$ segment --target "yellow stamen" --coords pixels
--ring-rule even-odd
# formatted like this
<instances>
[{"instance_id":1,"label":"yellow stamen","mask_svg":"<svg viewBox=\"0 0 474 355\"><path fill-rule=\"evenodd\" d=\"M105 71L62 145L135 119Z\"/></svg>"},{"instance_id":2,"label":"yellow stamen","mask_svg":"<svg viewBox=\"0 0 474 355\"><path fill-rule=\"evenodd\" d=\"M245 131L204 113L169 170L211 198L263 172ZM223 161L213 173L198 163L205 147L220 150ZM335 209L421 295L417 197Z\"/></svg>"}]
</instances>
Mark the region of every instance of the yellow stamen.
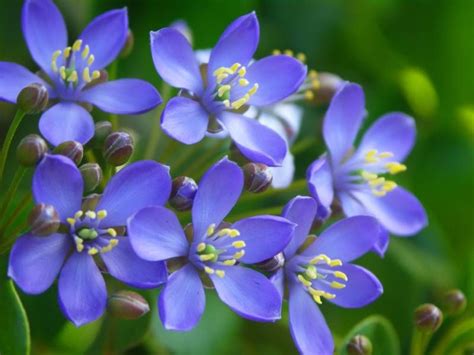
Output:
<instances>
[{"instance_id":1,"label":"yellow stamen","mask_svg":"<svg viewBox=\"0 0 474 355\"><path fill-rule=\"evenodd\" d=\"M88 211L84 214L91 219L96 219L97 216L95 212L93 211Z\"/></svg>"},{"instance_id":2,"label":"yellow stamen","mask_svg":"<svg viewBox=\"0 0 474 355\"><path fill-rule=\"evenodd\" d=\"M217 74L216 81L218 84L222 83L222 81L226 79L229 75L225 73L222 73L218 75Z\"/></svg>"},{"instance_id":3,"label":"yellow stamen","mask_svg":"<svg viewBox=\"0 0 474 355\"><path fill-rule=\"evenodd\" d=\"M215 270L207 266L206 267L205 265L204 270L207 274L212 274L216 271Z\"/></svg>"},{"instance_id":4,"label":"yellow stamen","mask_svg":"<svg viewBox=\"0 0 474 355\"><path fill-rule=\"evenodd\" d=\"M110 236L115 237L117 236L117 232L114 230L116 229L110 228L106 230L108 231L107 232Z\"/></svg>"},{"instance_id":5,"label":"yellow stamen","mask_svg":"<svg viewBox=\"0 0 474 355\"><path fill-rule=\"evenodd\" d=\"M61 50L57 50L53 53L52 58L51 66L53 71L56 72L58 71L57 62L56 64L57 59L61 54L62 53Z\"/></svg>"},{"instance_id":6,"label":"yellow stamen","mask_svg":"<svg viewBox=\"0 0 474 355\"><path fill-rule=\"evenodd\" d=\"M109 241L109 245L112 247L114 247L118 245L119 241L118 239L112 239Z\"/></svg>"},{"instance_id":7,"label":"yellow stamen","mask_svg":"<svg viewBox=\"0 0 474 355\"><path fill-rule=\"evenodd\" d=\"M63 80L67 79L66 78L66 70L65 66L61 66L59 69L60 75Z\"/></svg>"},{"instance_id":8,"label":"yellow stamen","mask_svg":"<svg viewBox=\"0 0 474 355\"><path fill-rule=\"evenodd\" d=\"M223 264L227 266L232 266L236 264L237 260L233 259L230 259L223 261Z\"/></svg>"},{"instance_id":9,"label":"yellow stamen","mask_svg":"<svg viewBox=\"0 0 474 355\"><path fill-rule=\"evenodd\" d=\"M197 246L197 251L200 252L204 251L206 247L206 244L204 243L199 243Z\"/></svg>"},{"instance_id":10,"label":"yellow stamen","mask_svg":"<svg viewBox=\"0 0 474 355\"><path fill-rule=\"evenodd\" d=\"M380 190L372 190L372 192L371 190L372 194L378 197L384 197L386 195L386 191Z\"/></svg>"},{"instance_id":11,"label":"yellow stamen","mask_svg":"<svg viewBox=\"0 0 474 355\"><path fill-rule=\"evenodd\" d=\"M306 60L306 55L303 53L298 53L296 56L296 58L302 62L305 62Z\"/></svg>"},{"instance_id":12,"label":"yellow stamen","mask_svg":"<svg viewBox=\"0 0 474 355\"><path fill-rule=\"evenodd\" d=\"M336 296L336 295L331 293L325 292L324 292L322 296L327 299L330 300L330 299L334 299Z\"/></svg>"},{"instance_id":13,"label":"yellow stamen","mask_svg":"<svg viewBox=\"0 0 474 355\"><path fill-rule=\"evenodd\" d=\"M274 49L272 52L273 55L280 55L281 53L281 51L277 49Z\"/></svg>"},{"instance_id":14,"label":"yellow stamen","mask_svg":"<svg viewBox=\"0 0 474 355\"><path fill-rule=\"evenodd\" d=\"M379 157L383 159L386 158L391 158L395 155L393 153L389 152L383 152L379 154Z\"/></svg>"},{"instance_id":15,"label":"yellow stamen","mask_svg":"<svg viewBox=\"0 0 474 355\"><path fill-rule=\"evenodd\" d=\"M90 49L88 45L86 45L83 50L81 55L83 60L84 59L89 55L89 53Z\"/></svg>"},{"instance_id":16,"label":"yellow stamen","mask_svg":"<svg viewBox=\"0 0 474 355\"><path fill-rule=\"evenodd\" d=\"M362 178L368 181L377 179L379 175L365 171L362 171L361 174Z\"/></svg>"},{"instance_id":17,"label":"yellow stamen","mask_svg":"<svg viewBox=\"0 0 474 355\"><path fill-rule=\"evenodd\" d=\"M74 215L74 218L77 219L81 218L83 216L84 212L81 210L77 211Z\"/></svg>"},{"instance_id":18,"label":"yellow stamen","mask_svg":"<svg viewBox=\"0 0 474 355\"><path fill-rule=\"evenodd\" d=\"M384 177L381 177L368 181L368 184L371 186L378 186L384 184L385 180L385 178Z\"/></svg>"},{"instance_id":19,"label":"yellow stamen","mask_svg":"<svg viewBox=\"0 0 474 355\"><path fill-rule=\"evenodd\" d=\"M87 68L84 68L82 77L84 82L89 83L91 80L89 67L85 67Z\"/></svg>"},{"instance_id":20,"label":"yellow stamen","mask_svg":"<svg viewBox=\"0 0 474 355\"><path fill-rule=\"evenodd\" d=\"M391 181L387 181L383 184L382 188L384 191L389 192L396 188L397 186L397 184L395 182Z\"/></svg>"},{"instance_id":21,"label":"yellow stamen","mask_svg":"<svg viewBox=\"0 0 474 355\"><path fill-rule=\"evenodd\" d=\"M72 48L70 47L66 47L64 50L63 55L65 59L69 58L71 51Z\"/></svg>"},{"instance_id":22,"label":"yellow stamen","mask_svg":"<svg viewBox=\"0 0 474 355\"><path fill-rule=\"evenodd\" d=\"M329 261L328 265L332 267L341 266L342 266L342 261L339 259L336 259Z\"/></svg>"},{"instance_id":23,"label":"yellow stamen","mask_svg":"<svg viewBox=\"0 0 474 355\"><path fill-rule=\"evenodd\" d=\"M73 70L75 71L72 71L72 72L67 79L68 82L73 82L73 83L77 81L78 80L78 76L77 71Z\"/></svg>"},{"instance_id":24,"label":"yellow stamen","mask_svg":"<svg viewBox=\"0 0 474 355\"><path fill-rule=\"evenodd\" d=\"M308 76L308 77L312 79L316 79L318 76L318 75L317 71L313 70L310 70Z\"/></svg>"},{"instance_id":25,"label":"yellow stamen","mask_svg":"<svg viewBox=\"0 0 474 355\"><path fill-rule=\"evenodd\" d=\"M248 92L249 95L254 95L257 91L259 87L259 84L255 83L253 86Z\"/></svg>"},{"instance_id":26,"label":"yellow stamen","mask_svg":"<svg viewBox=\"0 0 474 355\"><path fill-rule=\"evenodd\" d=\"M75 41L72 47L72 50L77 52L80 51L82 44L82 40L79 39Z\"/></svg>"},{"instance_id":27,"label":"yellow stamen","mask_svg":"<svg viewBox=\"0 0 474 355\"><path fill-rule=\"evenodd\" d=\"M91 66L93 63L95 59L95 56L91 54L89 57L87 62L88 66Z\"/></svg>"},{"instance_id":28,"label":"yellow stamen","mask_svg":"<svg viewBox=\"0 0 474 355\"><path fill-rule=\"evenodd\" d=\"M230 101L226 99L226 100L223 101L224 106L227 108L231 107L230 106Z\"/></svg>"},{"instance_id":29,"label":"yellow stamen","mask_svg":"<svg viewBox=\"0 0 474 355\"><path fill-rule=\"evenodd\" d=\"M335 271L334 274L335 277L338 278L339 278L345 281L348 281L348 278L346 274L340 271Z\"/></svg>"},{"instance_id":30,"label":"yellow stamen","mask_svg":"<svg viewBox=\"0 0 474 355\"><path fill-rule=\"evenodd\" d=\"M316 268L312 265L310 265L305 271L305 273L309 278L314 280L315 279L317 278L317 272Z\"/></svg>"},{"instance_id":31,"label":"yellow stamen","mask_svg":"<svg viewBox=\"0 0 474 355\"><path fill-rule=\"evenodd\" d=\"M207 232L206 233L208 237L213 235L215 232L215 224L211 224L207 229Z\"/></svg>"},{"instance_id":32,"label":"yellow stamen","mask_svg":"<svg viewBox=\"0 0 474 355\"><path fill-rule=\"evenodd\" d=\"M74 225L76 221L74 218L67 218L67 222L72 226L74 226Z\"/></svg>"},{"instance_id":33,"label":"yellow stamen","mask_svg":"<svg viewBox=\"0 0 474 355\"><path fill-rule=\"evenodd\" d=\"M238 75L241 77L244 77L246 75L246 71L247 72L245 67L241 67L238 71Z\"/></svg>"},{"instance_id":34,"label":"yellow stamen","mask_svg":"<svg viewBox=\"0 0 474 355\"><path fill-rule=\"evenodd\" d=\"M232 245L234 248L243 248L247 245L246 244L244 241L240 240L233 242Z\"/></svg>"},{"instance_id":35,"label":"yellow stamen","mask_svg":"<svg viewBox=\"0 0 474 355\"><path fill-rule=\"evenodd\" d=\"M100 221L101 220L107 217L107 211L105 210L99 210L97 213L97 217Z\"/></svg>"},{"instance_id":36,"label":"yellow stamen","mask_svg":"<svg viewBox=\"0 0 474 355\"><path fill-rule=\"evenodd\" d=\"M336 281L332 281L334 282L331 282L330 286L333 288L337 289L341 289L346 287L346 285L338 282Z\"/></svg>"},{"instance_id":37,"label":"yellow stamen","mask_svg":"<svg viewBox=\"0 0 474 355\"><path fill-rule=\"evenodd\" d=\"M240 86L244 87L249 85L249 81L248 80L244 78L240 78L238 82Z\"/></svg>"},{"instance_id":38,"label":"yellow stamen","mask_svg":"<svg viewBox=\"0 0 474 355\"><path fill-rule=\"evenodd\" d=\"M224 85L220 87L219 86L218 92L218 96L221 97L227 93L229 90L230 92L231 86L229 85Z\"/></svg>"},{"instance_id":39,"label":"yellow stamen","mask_svg":"<svg viewBox=\"0 0 474 355\"><path fill-rule=\"evenodd\" d=\"M224 278L225 274L225 271L223 270L216 270L216 272L215 272L218 277L223 278Z\"/></svg>"},{"instance_id":40,"label":"yellow stamen","mask_svg":"<svg viewBox=\"0 0 474 355\"><path fill-rule=\"evenodd\" d=\"M377 156L377 150L373 149L371 150L369 150L365 155L365 159L366 163L375 163L379 161L378 157Z\"/></svg>"},{"instance_id":41,"label":"yellow stamen","mask_svg":"<svg viewBox=\"0 0 474 355\"><path fill-rule=\"evenodd\" d=\"M235 73L241 66L240 63L234 63L230 68L231 73ZM241 67L244 68L246 67Z\"/></svg>"},{"instance_id":42,"label":"yellow stamen","mask_svg":"<svg viewBox=\"0 0 474 355\"><path fill-rule=\"evenodd\" d=\"M201 261L208 261L214 259L215 255L216 254L202 254L204 255L200 255L199 257Z\"/></svg>"},{"instance_id":43,"label":"yellow stamen","mask_svg":"<svg viewBox=\"0 0 474 355\"><path fill-rule=\"evenodd\" d=\"M97 248L93 247L88 250L88 254L92 256L93 255L97 254L99 252Z\"/></svg>"},{"instance_id":44,"label":"yellow stamen","mask_svg":"<svg viewBox=\"0 0 474 355\"><path fill-rule=\"evenodd\" d=\"M293 57L294 54L292 50L288 49L283 52L285 55Z\"/></svg>"},{"instance_id":45,"label":"yellow stamen","mask_svg":"<svg viewBox=\"0 0 474 355\"><path fill-rule=\"evenodd\" d=\"M407 170L407 167L403 164L401 164L397 162L390 162L385 165L385 167L390 173L391 174L396 174Z\"/></svg>"},{"instance_id":46,"label":"yellow stamen","mask_svg":"<svg viewBox=\"0 0 474 355\"><path fill-rule=\"evenodd\" d=\"M234 252L233 258L238 260L238 259L242 258L245 254L245 250L241 250L239 251L235 253Z\"/></svg>"},{"instance_id":47,"label":"yellow stamen","mask_svg":"<svg viewBox=\"0 0 474 355\"><path fill-rule=\"evenodd\" d=\"M313 284L312 283L306 279L301 275L301 274L297 276L298 279L304 286L309 287Z\"/></svg>"},{"instance_id":48,"label":"yellow stamen","mask_svg":"<svg viewBox=\"0 0 474 355\"><path fill-rule=\"evenodd\" d=\"M242 107L249 99L249 95L247 93L245 96L233 102L232 101L231 107L234 109L238 109Z\"/></svg>"},{"instance_id":49,"label":"yellow stamen","mask_svg":"<svg viewBox=\"0 0 474 355\"><path fill-rule=\"evenodd\" d=\"M231 229L229 233L229 235L232 239L233 238L240 236L240 232L236 229Z\"/></svg>"},{"instance_id":50,"label":"yellow stamen","mask_svg":"<svg viewBox=\"0 0 474 355\"><path fill-rule=\"evenodd\" d=\"M306 90L304 93L304 99L308 101L312 101L313 100L315 96L313 92L310 90Z\"/></svg>"},{"instance_id":51,"label":"yellow stamen","mask_svg":"<svg viewBox=\"0 0 474 355\"><path fill-rule=\"evenodd\" d=\"M92 74L92 80L94 80L100 78L101 74L100 75L100 71L96 70L94 70Z\"/></svg>"},{"instance_id":52,"label":"yellow stamen","mask_svg":"<svg viewBox=\"0 0 474 355\"><path fill-rule=\"evenodd\" d=\"M310 264L316 264L320 261L324 261L327 265L328 264L332 261L331 260L327 255L321 254L313 258L310 262Z\"/></svg>"}]
</instances>

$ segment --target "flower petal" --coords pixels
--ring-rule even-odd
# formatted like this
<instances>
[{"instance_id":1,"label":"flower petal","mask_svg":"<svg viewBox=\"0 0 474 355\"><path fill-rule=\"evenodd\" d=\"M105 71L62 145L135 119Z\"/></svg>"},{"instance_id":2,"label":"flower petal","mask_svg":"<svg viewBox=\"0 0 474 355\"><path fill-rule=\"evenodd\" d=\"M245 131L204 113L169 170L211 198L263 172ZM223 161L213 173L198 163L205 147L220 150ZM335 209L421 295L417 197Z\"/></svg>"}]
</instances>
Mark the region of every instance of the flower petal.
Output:
<instances>
[{"instance_id":1,"label":"flower petal","mask_svg":"<svg viewBox=\"0 0 474 355\"><path fill-rule=\"evenodd\" d=\"M295 59L286 55L275 55L266 57L257 61L250 66L245 77L251 83L246 87L239 87L238 90L234 90L236 97L233 99L242 97L254 84L259 84L258 89L255 94L251 96L248 105L263 106L274 104L284 99L297 91L303 82L306 76L306 67L302 63Z\"/></svg>"},{"instance_id":2,"label":"flower petal","mask_svg":"<svg viewBox=\"0 0 474 355\"><path fill-rule=\"evenodd\" d=\"M77 326L80 326L93 321L100 317L105 311L107 295L106 285L102 276L92 257L86 253L80 253L74 252L69 258L60 274L58 287L59 289L59 300L61 308L66 317Z\"/></svg>"},{"instance_id":3,"label":"flower petal","mask_svg":"<svg viewBox=\"0 0 474 355\"><path fill-rule=\"evenodd\" d=\"M288 151L287 143L278 133L254 120L243 115L229 112L223 112L220 118L229 132L231 137L243 155L253 162L263 163L270 166L280 166Z\"/></svg>"},{"instance_id":4,"label":"flower petal","mask_svg":"<svg viewBox=\"0 0 474 355\"><path fill-rule=\"evenodd\" d=\"M94 135L94 123L92 117L89 112L82 107L72 102L61 102L48 109L41 117L39 123L39 128L41 133L52 145L56 146L64 142L73 140L83 144L87 143Z\"/></svg>"},{"instance_id":5,"label":"flower petal","mask_svg":"<svg viewBox=\"0 0 474 355\"><path fill-rule=\"evenodd\" d=\"M284 189L288 187L292 182L294 177L295 167L294 157L289 150L286 155L282 162L282 165L279 167L269 167L270 171L272 175L272 179L271 186L276 189Z\"/></svg>"},{"instance_id":6,"label":"flower petal","mask_svg":"<svg viewBox=\"0 0 474 355\"><path fill-rule=\"evenodd\" d=\"M283 299L284 295L285 287L285 275L284 270L283 268L279 268L270 278L270 280L275 287L279 293L281 298Z\"/></svg>"},{"instance_id":7,"label":"flower petal","mask_svg":"<svg viewBox=\"0 0 474 355\"><path fill-rule=\"evenodd\" d=\"M53 52L57 50L63 50L67 45L67 29L63 18L59 10L51 0L26 0L22 10L22 30L29 50L33 58L40 67L47 73L52 73L51 64Z\"/></svg>"},{"instance_id":8,"label":"flower petal","mask_svg":"<svg viewBox=\"0 0 474 355\"><path fill-rule=\"evenodd\" d=\"M281 313L282 300L278 291L266 277L258 272L251 269L239 266L232 266L230 267L224 267L225 272L225 276L222 278L212 274L210 276L220 299L230 307L235 312L242 317L250 320L266 322L280 319Z\"/></svg>"},{"instance_id":9,"label":"flower petal","mask_svg":"<svg viewBox=\"0 0 474 355\"><path fill-rule=\"evenodd\" d=\"M165 328L171 330L187 331L192 329L199 321L205 309L205 293L199 275L193 265L188 264L172 274L169 278L159 297L158 305L160 318Z\"/></svg>"},{"instance_id":10,"label":"flower petal","mask_svg":"<svg viewBox=\"0 0 474 355\"><path fill-rule=\"evenodd\" d=\"M83 42L83 46L88 45L90 49L90 53L94 55L95 60L91 66L91 70L95 70L104 68L116 58L123 48L125 44L128 32L128 16L127 9L123 8L106 12L100 15L90 22L79 37Z\"/></svg>"},{"instance_id":11,"label":"flower petal","mask_svg":"<svg viewBox=\"0 0 474 355\"><path fill-rule=\"evenodd\" d=\"M248 64L253 56L258 45L259 37L259 24L255 13L253 12L242 16L233 21L227 28L221 36L212 51L210 56L208 68L208 79L212 84L214 80L213 72L220 67L230 67L235 63L239 63L244 66Z\"/></svg>"},{"instance_id":12,"label":"flower petal","mask_svg":"<svg viewBox=\"0 0 474 355\"><path fill-rule=\"evenodd\" d=\"M204 138L208 125L209 116L200 103L185 97L173 97L167 104L161 116L161 126L164 132L173 138L185 144L193 144L199 142Z\"/></svg>"},{"instance_id":13,"label":"flower petal","mask_svg":"<svg viewBox=\"0 0 474 355\"><path fill-rule=\"evenodd\" d=\"M218 226L233 207L237 201L243 189L243 173L239 166L225 157L210 168L202 178L199 184L199 187L194 199L192 211L192 217L194 233L194 241L198 241L206 237L206 231L211 224Z\"/></svg>"},{"instance_id":14,"label":"flower petal","mask_svg":"<svg viewBox=\"0 0 474 355\"><path fill-rule=\"evenodd\" d=\"M200 94L203 89L203 84L198 64L191 46L187 40L178 30L171 28L164 28L155 32L150 32L151 48L154 65L159 75L169 84L174 87L187 89L196 94Z\"/></svg>"},{"instance_id":15,"label":"flower petal","mask_svg":"<svg viewBox=\"0 0 474 355\"><path fill-rule=\"evenodd\" d=\"M79 170L71 160L61 155L46 155L38 165L33 176L32 186L33 196L36 204L42 203L54 206L60 217L61 221L65 222L67 218L72 217L81 207L83 191L83 180Z\"/></svg>"},{"instance_id":16,"label":"flower petal","mask_svg":"<svg viewBox=\"0 0 474 355\"><path fill-rule=\"evenodd\" d=\"M260 262L271 258L283 250L292 238L296 225L284 218L275 216L266 215L247 218L234 223L232 227L236 229L240 232L240 236L236 239L241 240L245 242L245 254L240 260L245 263L252 264Z\"/></svg>"},{"instance_id":17,"label":"flower petal","mask_svg":"<svg viewBox=\"0 0 474 355\"><path fill-rule=\"evenodd\" d=\"M142 209L130 218L127 223L127 229L131 244L136 253L143 259L153 261L164 260L175 257L187 255L189 249L189 245L179 221L173 212L161 206L153 206Z\"/></svg>"},{"instance_id":18,"label":"flower petal","mask_svg":"<svg viewBox=\"0 0 474 355\"><path fill-rule=\"evenodd\" d=\"M40 83L46 86L51 93L51 87L47 84L44 81L24 67L15 63L5 62L0 62L0 101L6 101L12 103L16 103L18 95L23 88L32 83Z\"/></svg>"},{"instance_id":19,"label":"flower petal","mask_svg":"<svg viewBox=\"0 0 474 355\"><path fill-rule=\"evenodd\" d=\"M364 268L357 265L349 264L345 264L336 269L347 275L348 281L345 283L346 287L336 290L327 287L328 292L336 293L336 297L328 301L345 308L357 308L366 306L376 300L383 292L383 287L377 277Z\"/></svg>"},{"instance_id":20,"label":"flower petal","mask_svg":"<svg viewBox=\"0 0 474 355\"><path fill-rule=\"evenodd\" d=\"M361 256L371 250L375 243L379 240L379 236L381 231L381 226L375 218L368 216L354 216L338 221L325 230L314 243L309 246L302 254L306 256L315 256L323 253L333 259L340 259L346 263Z\"/></svg>"},{"instance_id":21,"label":"flower petal","mask_svg":"<svg viewBox=\"0 0 474 355\"><path fill-rule=\"evenodd\" d=\"M377 253L380 257L384 257L386 251L387 251L389 244L389 235L388 231L384 228L382 226L379 236L378 240L374 245L372 249L373 252Z\"/></svg>"},{"instance_id":22,"label":"flower petal","mask_svg":"<svg viewBox=\"0 0 474 355\"><path fill-rule=\"evenodd\" d=\"M169 197L171 190L171 180L168 167L152 161L141 161L129 165L120 171L109 181L97 206L97 210L107 210L107 217L101 222L100 226L104 227L125 226L128 218L143 208L154 205L164 205Z\"/></svg>"},{"instance_id":23,"label":"flower petal","mask_svg":"<svg viewBox=\"0 0 474 355\"><path fill-rule=\"evenodd\" d=\"M289 201L282 212L283 217L296 224L296 228L294 232L293 237L284 251L286 259L294 255L297 249L302 245L309 234L316 215L317 207L317 203L313 198L305 196L297 196Z\"/></svg>"},{"instance_id":24,"label":"flower petal","mask_svg":"<svg viewBox=\"0 0 474 355\"><path fill-rule=\"evenodd\" d=\"M141 259L132 248L127 237L119 237L119 243L109 252L101 254L102 259L107 267L108 272L117 279L133 287L142 288L154 288L167 281L167 270L164 262L148 261Z\"/></svg>"},{"instance_id":25,"label":"flower petal","mask_svg":"<svg viewBox=\"0 0 474 355\"><path fill-rule=\"evenodd\" d=\"M319 308L302 286L298 284L294 284L290 289L289 298L289 317L290 331L293 339L299 351L303 354L310 354L331 355L334 351L334 344L332 335L324 318Z\"/></svg>"},{"instance_id":26,"label":"flower petal","mask_svg":"<svg viewBox=\"0 0 474 355\"><path fill-rule=\"evenodd\" d=\"M404 160L414 146L416 135L416 125L413 118L405 114L397 112L393 112L380 117L365 133L357 151L363 154L370 150L375 149L381 152L390 152L394 154L393 159L399 162Z\"/></svg>"},{"instance_id":27,"label":"flower petal","mask_svg":"<svg viewBox=\"0 0 474 355\"><path fill-rule=\"evenodd\" d=\"M340 164L345 155L352 146L364 117L366 114L364 93L362 89L359 85L351 83L347 83L338 91L332 99L323 122L323 135L333 163L336 166Z\"/></svg>"},{"instance_id":28,"label":"flower petal","mask_svg":"<svg viewBox=\"0 0 474 355\"><path fill-rule=\"evenodd\" d=\"M137 79L121 79L103 83L86 90L80 96L81 101L88 102L98 107L105 112L124 115L127 114L140 114L151 110L157 106L162 102L161 98L157 90L149 83L145 81Z\"/></svg>"},{"instance_id":29,"label":"flower petal","mask_svg":"<svg viewBox=\"0 0 474 355\"><path fill-rule=\"evenodd\" d=\"M62 266L65 258L71 248L71 244L67 236L63 234L53 234L47 237L37 237L30 234L26 234L18 239L15 243L11 251L9 261L8 274L25 293L32 294L38 294L44 292L52 285Z\"/></svg>"},{"instance_id":30,"label":"flower petal","mask_svg":"<svg viewBox=\"0 0 474 355\"><path fill-rule=\"evenodd\" d=\"M306 173L306 177L308 184L308 188L312 197L318 202L318 207L317 218L324 220L329 217L331 211L330 207L334 198L334 190L332 173L330 163L328 160L326 154L312 163L308 168Z\"/></svg>"},{"instance_id":31,"label":"flower petal","mask_svg":"<svg viewBox=\"0 0 474 355\"><path fill-rule=\"evenodd\" d=\"M400 236L411 236L417 233L426 226L428 222L426 213L420 201L412 194L401 187L398 187L388 193L383 197L377 197L369 193L353 193L356 198L363 204L368 212L379 220L380 224L393 234Z\"/></svg>"}]
</instances>

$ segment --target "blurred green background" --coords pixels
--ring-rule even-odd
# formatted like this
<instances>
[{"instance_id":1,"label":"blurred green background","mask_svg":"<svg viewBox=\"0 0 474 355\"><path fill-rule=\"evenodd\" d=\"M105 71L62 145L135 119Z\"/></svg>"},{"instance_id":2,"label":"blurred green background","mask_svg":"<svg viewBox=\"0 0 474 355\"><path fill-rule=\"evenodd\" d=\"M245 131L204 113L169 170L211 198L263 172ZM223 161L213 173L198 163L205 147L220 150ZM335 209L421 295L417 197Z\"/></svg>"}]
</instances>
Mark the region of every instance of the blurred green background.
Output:
<instances>
[{"instance_id":1,"label":"blurred green background","mask_svg":"<svg viewBox=\"0 0 474 355\"><path fill-rule=\"evenodd\" d=\"M397 180L415 193L424 204L429 214L430 226L412 239L393 238L385 259L370 255L361 260L383 281L385 293L376 303L362 310L343 310L326 303L321 307L337 339L341 339L355 324L370 314L381 314L391 321L400 337L402 353L407 353L412 326L412 311L419 303L438 302L441 292L454 287L462 289L471 303L474 299L474 28L474 0L275 0L229 1L62 0L56 2L66 18L71 43L91 19L105 10L125 6L129 8L130 25L135 35L134 53L119 62L119 76L143 78L160 87L160 80L152 64L149 45L149 31L159 29L178 19L186 19L193 32L195 48L210 48L229 22L241 14L255 10L260 20L261 41L256 57L266 56L274 49L289 49L306 54L308 66L317 70L333 72L348 80L360 83L365 89L369 114L366 124L388 111L404 111L416 118L418 130L417 144L407 162L408 170ZM119 353L126 350L131 354L151 353L206 354L296 354L285 319L277 324L256 324L240 319L209 293L208 306L201 324L192 333L182 334L163 331L154 309L151 315L139 321L109 323L108 318L77 330L60 316L55 287L40 297L21 296L30 317L33 354L64 354L85 353ZM0 60L20 63L35 71L36 67L29 55L21 33L20 16L22 2L1 0L0 23ZM324 107L305 106L304 128L298 139L313 138L315 143L297 154L297 179L304 177L305 168L324 150L319 133ZM138 157L145 144L150 124L158 122L152 112L142 117L120 117L120 123L134 130L139 138ZM16 109L12 104L0 103L1 141ZM28 116L21 126L16 140L27 133L36 133L38 117ZM292 194L274 194L270 201L273 206L283 205ZM448 319L445 326L437 333L434 343L447 333L454 320ZM12 177L14 163L12 158L6 174ZM114 344L104 344L105 335L112 336ZM23 192L29 188L30 179L25 179ZM474 308L470 304L464 316L471 314ZM95 118L106 117L95 109ZM241 209L268 206L256 204ZM154 307L156 294L149 297Z\"/></svg>"}]
</instances>

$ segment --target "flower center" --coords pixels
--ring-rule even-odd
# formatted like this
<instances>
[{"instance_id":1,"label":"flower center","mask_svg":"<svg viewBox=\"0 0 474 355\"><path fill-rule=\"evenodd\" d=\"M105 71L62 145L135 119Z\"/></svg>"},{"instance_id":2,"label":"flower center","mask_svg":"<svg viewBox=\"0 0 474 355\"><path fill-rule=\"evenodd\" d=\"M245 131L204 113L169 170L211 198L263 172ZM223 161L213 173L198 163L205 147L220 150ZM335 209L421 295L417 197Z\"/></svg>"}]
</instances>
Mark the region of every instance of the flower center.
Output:
<instances>
[{"instance_id":1,"label":"flower center","mask_svg":"<svg viewBox=\"0 0 474 355\"><path fill-rule=\"evenodd\" d=\"M337 296L335 293L328 292L321 288L325 288L329 287L335 289L341 289L346 286L342 281L347 282L348 278L346 274L338 270L333 270L331 269L342 265L342 261L339 259L330 259L326 254L320 254L311 259L308 264L300 265L300 270L296 273L298 281L304 286L306 290L313 298L316 303L321 304L323 300L320 298L333 299Z\"/></svg>"},{"instance_id":2,"label":"flower center","mask_svg":"<svg viewBox=\"0 0 474 355\"><path fill-rule=\"evenodd\" d=\"M260 86L256 83L246 92L238 98L232 98L231 92L233 88L238 88L237 91L240 92L240 87L247 87L250 83L245 77L247 72L245 66L243 66L239 63L235 63L230 67L220 67L213 72L213 75L216 79L215 99L222 102L226 108L239 109L249 101L251 96L255 94Z\"/></svg>"},{"instance_id":3,"label":"flower center","mask_svg":"<svg viewBox=\"0 0 474 355\"><path fill-rule=\"evenodd\" d=\"M104 219L107 215L107 213L104 209L97 212L89 211L84 212L81 210L74 214L74 217L68 218L67 221L70 226L70 232L75 244L77 252L87 251L89 255L94 255L98 253L106 253L113 249L120 241L116 238L117 234L114 228L102 229L100 227L100 221Z\"/></svg>"},{"instance_id":4,"label":"flower center","mask_svg":"<svg viewBox=\"0 0 474 355\"><path fill-rule=\"evenodd\" d=\"M93 63L95 58L93 54L90 53L90 49L88 45L82 46L82 40L77 39L71 47L67 47L62 50L56 50L52 55L51 68L65 84L71 83L73 85L77 85L81 82L86 84L100 77L100 71L94 70L91 74L90 68Z\"/></svg>"},{"instance_id":5,"label":"flower center","mask_svg":"<svg viewBox=\"0 0 474 355\"><path fill-rule=\"evenodd\" d=\"M227 266L232 266L236 264L238 260L245 255L245 247L246 245L244 241L234 239L240 236L240 232L236 229L228 228L224 228L216 231L214 223L207 228L207 237L205 241L200 243L196 246L196 253L203 266L204 271L209 274L215 274L221 278L225 276L225 271L218 267L222 265Z\"/></svg>"}]
</instances>

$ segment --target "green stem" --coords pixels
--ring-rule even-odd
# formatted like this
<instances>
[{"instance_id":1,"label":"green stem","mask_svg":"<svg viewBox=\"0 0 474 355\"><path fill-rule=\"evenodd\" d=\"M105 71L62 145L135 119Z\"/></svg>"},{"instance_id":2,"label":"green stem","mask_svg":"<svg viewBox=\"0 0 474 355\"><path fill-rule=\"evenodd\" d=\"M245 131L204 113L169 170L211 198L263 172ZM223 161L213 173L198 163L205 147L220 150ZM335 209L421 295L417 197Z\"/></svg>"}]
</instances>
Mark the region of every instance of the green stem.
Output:
<instances>
[{"instance_id":1,"label":"green stem","mask_svg":"<svg viewBox=\"0 0 474 355\"><path fill-rule=\"evenodd\" d=\"M21 166L20 165L18 169L17 169L12 181L5 195L5 197L1 206L0 207L0 226L3 222L3 219L13 196L14 196L27 170L25 167Z\"/></svg>"},{"instance_id":2,"label":"green stem","mask_svg":"<svg viewBox=\"0 0 474 355\"><path fill-rule=\"evenodd\" d=\"M184 170L183 175L192 176L196 176L200 175L204 171L205 171L210 162L212 164L221 151L223 147L225 147L228 143L226 139L223 139L216 142L210 147L206 149L205 153L201 155L197 159L193 161L192 165L189 166L189 168Z\"/></svg>"},{"instance_id":3,"label":"green stem","mask_svg":"<svg viewBox=\"0 0 474 355\"><path fill-rule=\"evenodd\" d=\"M424 332L421 331L416 328L415 328L413 333L411 345L411 350L410 354L413 355L424 355L427 346L431 337L432 333Z\"/></svg>"},{"instance_id":4,"label":"green stem","mask_svg":"<svg viewBox=\"0 0 474 355\"><path fill-rule=\"evenodd\" d=\"M1 183L9 150L11 145L12 141L17 129L26 113L19 109L18 109L9 128L3 144L2 149L0 155L0 183Z\"/></svg>"},{"instance_id":5,"label":"green stem","mask_svg":"<svg viewBox=\"0 0 474 355\"><path fill-rule=\"evenodd\" d=\"M240 200L241 203L255 202L255 201L277 196L281 194L290 194L303 193L307 183L305 179L299 179L301 180L296 180L289 186L285 189L272 189L263 193L257 194L253 193L249 193L243 196Z\"/></svg>"},{"instance_id":6,"label":"green stem","mask_svg":"<svg viewBox=\"0 0 474 355\"><path fill-rule=\"evenodd\" d=\"M147 147L145 151L145 159L152 159L156 151L158 143L161 130L160 123L161 119L161 115L165 106L171 91L171 87L164 83L163 83L161 91L163 101L157 110L155 116L153 116L152 125Z\"/></svg>"}]
</instances>

